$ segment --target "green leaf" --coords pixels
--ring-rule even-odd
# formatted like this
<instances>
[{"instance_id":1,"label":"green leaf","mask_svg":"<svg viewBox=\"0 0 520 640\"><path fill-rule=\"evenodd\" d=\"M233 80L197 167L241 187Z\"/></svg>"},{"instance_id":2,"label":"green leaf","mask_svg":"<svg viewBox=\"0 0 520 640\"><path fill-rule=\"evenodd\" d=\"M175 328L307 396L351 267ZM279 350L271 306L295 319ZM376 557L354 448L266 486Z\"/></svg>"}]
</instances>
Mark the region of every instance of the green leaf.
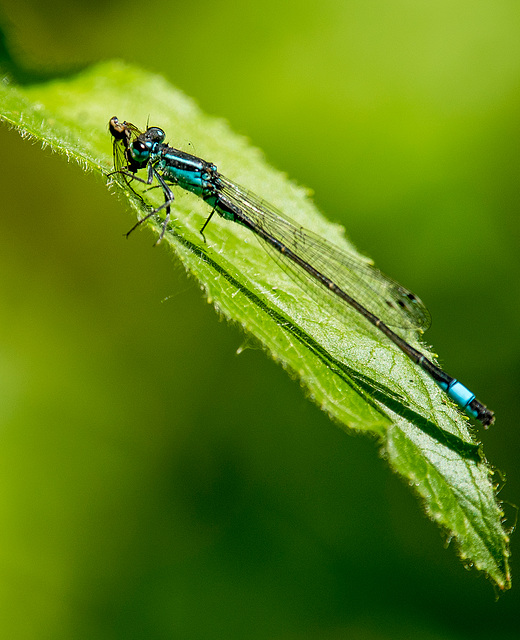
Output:
<instances>
[{"instance_id":1,"label":"green leaf","mask_svg":"<svg viewBox=\"0 0 520 640\"><path fill-rule=\"evenodd\" d=\"M508 537L501 524L502 513L491 481L493 472L487 464L465 418L428 377L382 335L353 311L340 320L331 316L270 259L253 236L238 225L214 217L206 231L206 244L198 232L209 213L207 205L191 194L178 194L174 209L175 218L163 241L199 282L221 315L239 324L300 381L314 401L343 427L370 432L378 437L389 465L409 482L423 500L426 511L456 542L464 562L486 572L499 589L510 588ZM217 163L220 171L277 206L293 219L346 250L355 251L339 227L322 218L303 190L267 164L259 151L231 130L224 121L208 117L189 99L162 78L116 61L101 64L66 79L56 79L39 84L17 86L6 78L0 87L1 117L24 135L32 137L73 159L105 180L112 167L111 143L107 128L108 119L115 115L144 129L147 121L166 130L169 143ZM141 218L149 209L117 177L108 180ZM161 204L161 190L141 191L148 206ZM405 338L427 354L427 349L412 332ZM159 235L161 220L150 220L150 225Z\"/></svg>"}]
</instances>

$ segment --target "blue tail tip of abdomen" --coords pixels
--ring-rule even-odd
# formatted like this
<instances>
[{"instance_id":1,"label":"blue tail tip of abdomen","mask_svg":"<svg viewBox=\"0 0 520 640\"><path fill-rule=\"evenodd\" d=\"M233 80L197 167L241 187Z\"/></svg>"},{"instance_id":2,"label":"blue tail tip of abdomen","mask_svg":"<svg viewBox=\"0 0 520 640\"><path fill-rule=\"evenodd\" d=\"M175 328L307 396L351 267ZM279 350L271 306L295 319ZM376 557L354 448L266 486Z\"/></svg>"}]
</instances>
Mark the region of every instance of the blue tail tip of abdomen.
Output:
<instances>
[{"instance_id":1,"label":"blue tail tip of abdomen","mask_svg":"<svg viewBox=\"0 0 520 640\"><path fill-rule=\"evenodd\" d=\"M480 402L468 388L457 380L453 380L449 385L440 381L439 385L455 403L469 415L478 420L486 427L491 425L494 421L495 417L493 412Z\"/></svg>"}]
</instances>

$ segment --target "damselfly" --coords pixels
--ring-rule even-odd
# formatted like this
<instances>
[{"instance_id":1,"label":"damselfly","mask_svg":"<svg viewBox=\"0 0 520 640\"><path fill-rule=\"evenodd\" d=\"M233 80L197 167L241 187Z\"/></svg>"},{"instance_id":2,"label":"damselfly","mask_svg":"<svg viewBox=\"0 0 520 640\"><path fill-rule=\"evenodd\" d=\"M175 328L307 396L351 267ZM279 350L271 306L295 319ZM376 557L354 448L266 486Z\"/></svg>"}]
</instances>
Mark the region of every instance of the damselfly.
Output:
<instances>
[{"instance_id":1,"label":"damselfly","mask_svg":"<svg viewBox=\"0 0 520 640\"><path fill-rule=\"evenodd\" d=\"M163 238L168 226L174 195L170 187L178 186L197 195L209 204L211 211L201 230L203 232L215 212L223 218L240 224L250 230L263 241L303 288L324 299L332 297L337 301L354 309L396 345L437 383L457 405L486 426L494 422L494 413L481 403L469 389L445 372L407 342L389 327L426 330L430 324L430 316L426 308L418 297L371 265L340 249L302 227L256 196L220 174L214 164L171 147L165 143L166 133L158 127L148 127L143 133L130 123L120 121L114 116L109 123L109 130L113 137L114 163L115 171L130 179L161 188L164 196L164 203L141 219L128 233L163 209L166 213L159 240ZM141 168L147 171L147 179L141 178L136 175Z\"/></svg>"}]
</instances>

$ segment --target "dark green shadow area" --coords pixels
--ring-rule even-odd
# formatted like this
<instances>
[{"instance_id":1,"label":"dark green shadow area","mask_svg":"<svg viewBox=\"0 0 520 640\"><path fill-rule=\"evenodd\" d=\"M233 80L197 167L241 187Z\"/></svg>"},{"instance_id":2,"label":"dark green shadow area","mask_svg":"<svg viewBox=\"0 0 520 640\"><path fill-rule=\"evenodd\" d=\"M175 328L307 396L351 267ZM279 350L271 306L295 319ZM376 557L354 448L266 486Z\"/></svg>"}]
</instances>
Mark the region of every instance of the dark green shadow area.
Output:
<instances>
[{"instance_id":1,"label":"dark green shadow area","mask_svg":"<svg viewBox=\"0 0 520 640\"><path fill-rule=\"evenodd\" d=\"M79 73L88 67L91 64L76 65L72 65L59 70L49 68L39 69L29 69L20 64L11 53L7 33L9 30L9 21L0 12L0 72L20 85L27 85L41 83L51 80L58 79L65 79Z\"/></svg>"}]
</instances>

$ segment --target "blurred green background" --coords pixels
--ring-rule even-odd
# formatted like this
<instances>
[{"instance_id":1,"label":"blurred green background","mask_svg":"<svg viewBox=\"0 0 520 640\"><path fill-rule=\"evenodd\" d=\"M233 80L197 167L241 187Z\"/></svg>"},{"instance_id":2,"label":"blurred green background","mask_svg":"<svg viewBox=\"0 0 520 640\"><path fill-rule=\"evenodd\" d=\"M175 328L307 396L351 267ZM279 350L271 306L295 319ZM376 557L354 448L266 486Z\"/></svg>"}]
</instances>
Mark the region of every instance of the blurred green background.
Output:
<instances>
[{"instance_id":1,"label":"blurred green background","mask_svg":"<svg viewBox=\"0 0 520 640\"><path fill-rule=\"evenodd\" d=\"M7 638L292 639L517 638L520 601L516 588L497 601L484 576L467 572L402 481L390 472L370 438L348 437L307 399L297 385L256 347L235 353L249 342L239 329L219 321L199 289L145 231L121 238L133 222L125 207L108 193L103 182L2 127L0 241L0 636ZM520 376L519 202L520 148L520 6L518 2L337 0L250 3L242 0L204 2L0 2L12 54L31 70L57 70L117 56L165 75L210 113L222 116L264 150L269 161L315 192L316 202L378 266L423 297L435 318L428 337L448 370L470 386L497 414L496 426L481 435L489 461L508 475L500 498L518 503L518 384ZM505 506L512 525L515 510Z\"/></svg>"}]
</instances>

